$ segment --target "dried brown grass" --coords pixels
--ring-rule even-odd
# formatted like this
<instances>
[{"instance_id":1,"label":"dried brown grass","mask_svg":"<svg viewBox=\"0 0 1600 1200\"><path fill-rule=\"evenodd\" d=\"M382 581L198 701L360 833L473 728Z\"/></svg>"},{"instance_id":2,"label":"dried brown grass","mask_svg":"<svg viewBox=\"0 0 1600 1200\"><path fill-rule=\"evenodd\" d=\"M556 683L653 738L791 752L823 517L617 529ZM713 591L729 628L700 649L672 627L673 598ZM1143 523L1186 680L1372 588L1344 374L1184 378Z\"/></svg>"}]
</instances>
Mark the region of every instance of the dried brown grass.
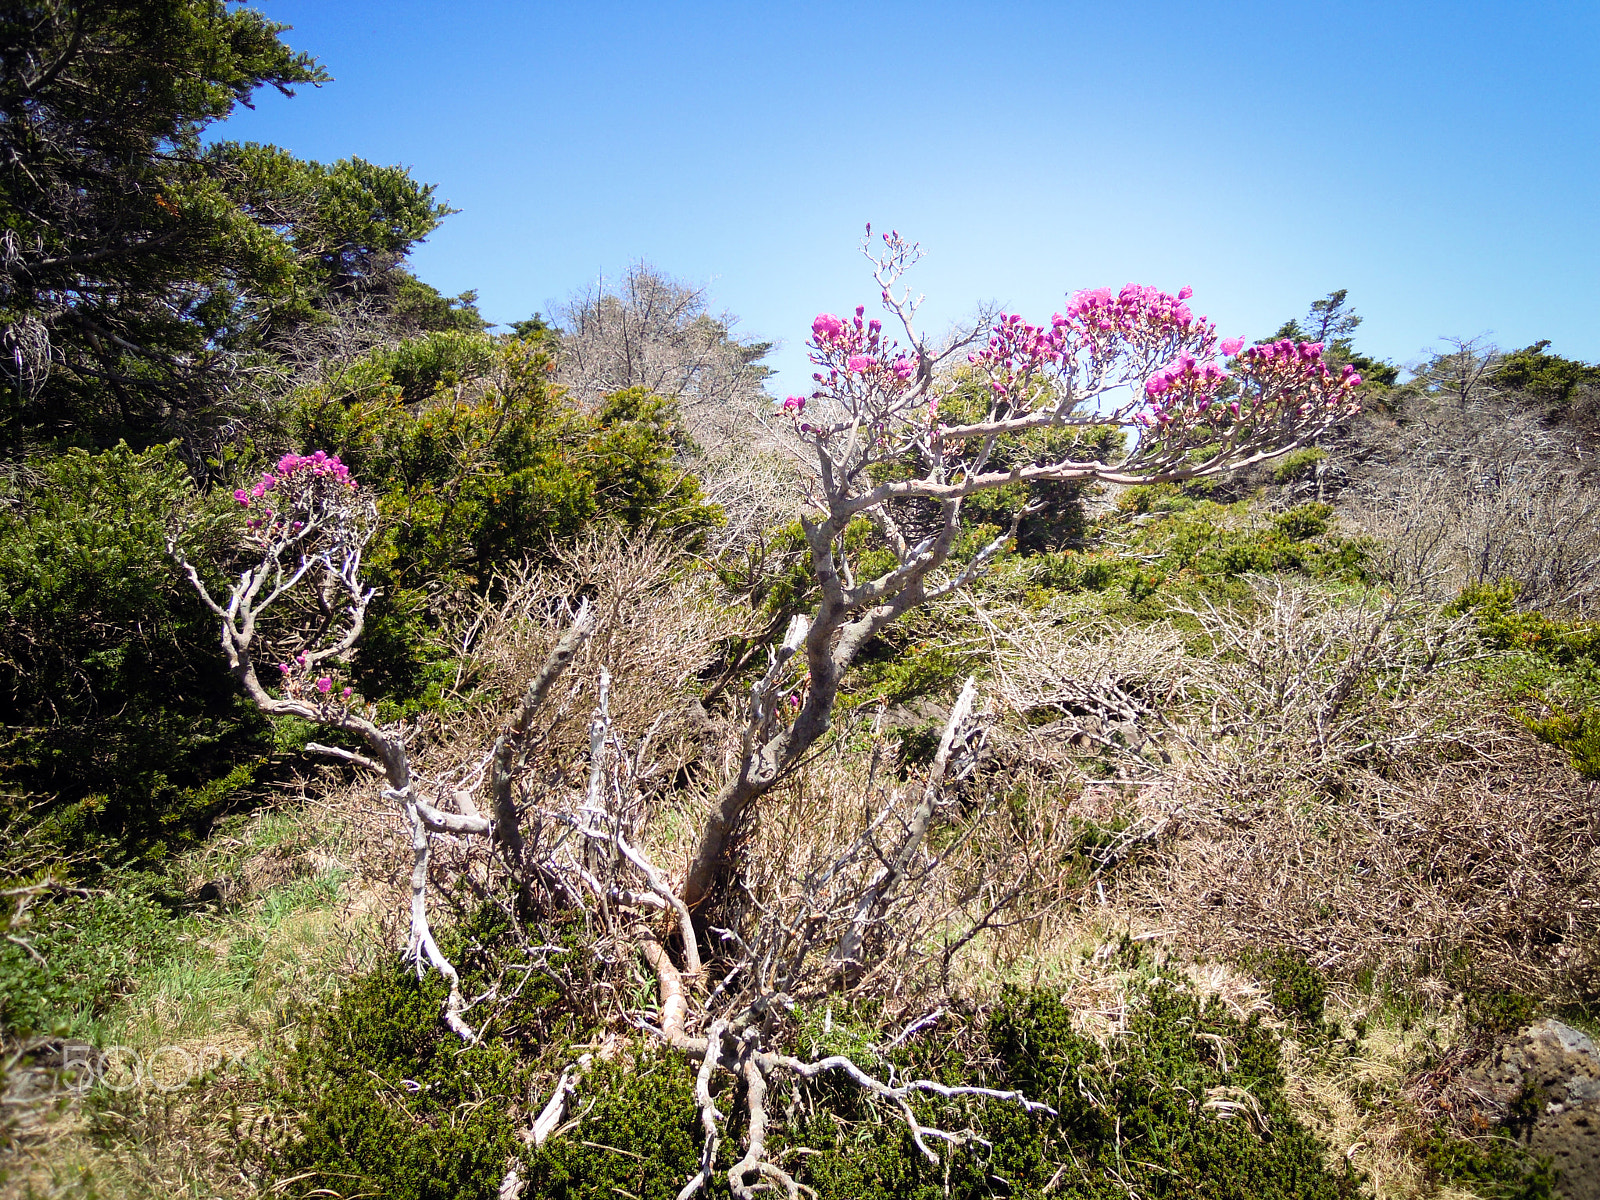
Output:
<instances>
[{"instance_id":1,"label":"dried brown grass","mask_svg":"<svg viewBox=\"0 0 1600 1200\"><path fill-rule=\"evenodd\" d=\"M1594 786L1579 779L1556 753L1504 718L1499 738L1475 755L1397 771L1347 769L1337 792L1314 797L1289 786L1277 800L1231 806L1224 795L1189 807L1163 844L1159 866L1126 880L1125 897L1154 918L1173 926L1195 951L1234 953L1266 947L1293 948L1336 977L1376 976L1398 981L1432 977L1512 989L1562 1002L1592 996L1600 975L1600 810ZM1181 775L1170 784L1180 796L1188 789Z\"/></svg>"}]
</instances>

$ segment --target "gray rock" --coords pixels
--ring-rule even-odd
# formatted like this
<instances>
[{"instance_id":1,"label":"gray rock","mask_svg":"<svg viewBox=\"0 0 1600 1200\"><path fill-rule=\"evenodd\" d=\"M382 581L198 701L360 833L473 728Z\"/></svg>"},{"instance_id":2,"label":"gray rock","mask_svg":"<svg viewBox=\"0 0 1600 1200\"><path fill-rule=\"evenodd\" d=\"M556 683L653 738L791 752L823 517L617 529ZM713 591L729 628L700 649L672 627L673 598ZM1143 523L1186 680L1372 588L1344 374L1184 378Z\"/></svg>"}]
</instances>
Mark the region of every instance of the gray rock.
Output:
<instances>
[{"instance_id":1,"label":"gray rock","mask_svg":"<svg viewBox=\"0 0 1600 1200\"><path fill-rule=\"evenodd\" d=\"M1526 1147L1534 1154L1552 1159L1560 1174L1556 1192L1567 1200L1600 1200L1600 1050L1587 1035L1557 1020L1545 1019L1525 1029L1498 1048L1489 1062L1471 1074L1472 1082L1499 1107L1532 1118L1522 1129Z\"/></svg>"}]
</instances>

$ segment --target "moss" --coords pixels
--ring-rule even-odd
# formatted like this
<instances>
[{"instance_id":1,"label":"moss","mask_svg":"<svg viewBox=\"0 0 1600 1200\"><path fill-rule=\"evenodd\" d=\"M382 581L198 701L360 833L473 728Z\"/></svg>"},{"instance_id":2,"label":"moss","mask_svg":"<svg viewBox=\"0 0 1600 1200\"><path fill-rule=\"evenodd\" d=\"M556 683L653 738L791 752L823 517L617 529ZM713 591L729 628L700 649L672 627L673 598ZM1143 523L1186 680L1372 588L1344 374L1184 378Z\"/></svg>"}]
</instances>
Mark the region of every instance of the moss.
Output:
<instances>
[{"instance_id":1,"label":"moss","mask_svg":"<svg viewBox=\"0 0 1600 1200\"><path fill-rule=\"evenodd\" d=\"M1277 460L1272 469L1272 479L1275 484L1284 485L1302 481L1313 477L1318 464L1326 460L1327 456L1326 451L1317 447L1306 447L1288 454Z\"/></svg>"},{"instance_id":2,"label":"moss","mask_svg":"<svg viewBox=\"0 0 1600 1200\"><path fill-rule=\"evenodd\" d=\"M1303 1030L1322 1030L1328 992L1327 978L1304 955L1292 950L1279 950L1268 953L1248 955L1244 965L1261 977L1268 986L1270 998L1275 1008L1291 1019Z\"/></svg>"},{"instance_id":3,"label":"moss","mask_svg":"<svg viewBox=\"0 0 1600 1200\"><path fill-rule=\"evenodd\" d=\"M1529 1025L1538 1017L1541 1006L1537 999L1517 992L1504 990L1470 992L1467 999L1468 1018L1491 1034L1500 1035L1512 1033Z\"/></svg>"}]
</instances>

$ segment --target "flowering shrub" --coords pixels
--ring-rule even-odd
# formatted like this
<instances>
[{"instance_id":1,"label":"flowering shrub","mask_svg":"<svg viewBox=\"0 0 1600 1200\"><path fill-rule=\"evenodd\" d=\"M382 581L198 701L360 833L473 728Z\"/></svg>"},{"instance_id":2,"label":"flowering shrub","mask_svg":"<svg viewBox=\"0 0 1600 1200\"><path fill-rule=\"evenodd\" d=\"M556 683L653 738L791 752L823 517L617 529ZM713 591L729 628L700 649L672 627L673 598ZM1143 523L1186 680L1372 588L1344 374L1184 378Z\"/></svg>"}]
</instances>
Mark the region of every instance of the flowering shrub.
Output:
<instances>
[{"instance_id":1,"label":"flowering shrub","mask_svg":"<svg viewBox=\"0 0 1600 1200\"><path fill-rule=\"evenodd\" d=\"M982 330L932 347L915 326L921 297L896 289L922 250L892 230L873 253L869 227L864 246L887 316L899 323L904 345L859 305L850 319L823 311L811 324L812 391L785 399L782 409L815 455L815 491L801 525L820 598L810 618L794 618L772 684L753 703L747 736L756 748L722 789L690 868L684 899L698 906L725 881L728 839L750 805L790 769L827 730L842 677L863 647L904 614L964 586L1016 537L1022 518L1043 508L1034 498L1014 513L1010 526L958 564L951 559L972 518L962 509L968 498L1020 485L1095 480L1119 484L1176 483L1220 474L1291 451L1357 408L1355 372L1332 375L1314 342L1243 351L1242 339L1220 340L1215 325L1189 308L1190 288L1171 294L1139 285L1079 292L1045 324L1006 313ZM792 723L777 725L778 672L792 655L810 683ZM940 420L940 401L963 401L974 376L987 382L987 404L962 404L958 424ZM845 532L861 517L874 533L874 546L852 545ZM967 349L965 367L951 361Z\"/></svg>"},{"instance_id":2,"label":"flowering shrub","mask_svg":"<svg viewBox=\"0 0 1600 1200\"><path fill-rule=\"evenodd\" d=\"M233 497L243 508L254 512L246 526L253 540L265 545L286 535L293 537L322 518L341 511L357 490L358 485L338 456L319 450L307 455L285 454L278 462L275 472L265 471L252 488L235 490Z\"/></svg>"},{"instance_id":3,"label":"flowering shrub","mask_svg":"<svg viewBox=\"0 0 1600 1200\"><path fill-rule=\"evenodd\" d=\"M1016 314L1002 314L990 329L986 343L966 358L986 380L1007 430L1081 422L1085 408L1122 389L1126 398L1095 418L1139 430L1146 459L1157 442L1225 448L1352 412L1361 378L1348 364L1337 376L1322 360L1323 344L1286 341L1243 349L1244 338L1219 339L1215 325L1189 308L1190 287L1173 294L1130 283L1117 292L1107 288L1078 292L1046 323L1032 325ZM851 321L823 312L813 321L810 345L815 387L810 396L791 396L782 405L804 435L822 441L866 422L873 445L886 446L899 424L905 442L915 426L930 427L942 442L999 433L991 420L969 428L937 425L941 389L919 378L917 355L885 336L880 320L867 320L860 305ZM799 420L809 402L828 402L840 418L831 426ZM892 250L900 248L896 235L884 235ZM910 410L925 403L918 420ZM1219 351L1229 364L1214 361Z\"/></svg>"}]
</instances>

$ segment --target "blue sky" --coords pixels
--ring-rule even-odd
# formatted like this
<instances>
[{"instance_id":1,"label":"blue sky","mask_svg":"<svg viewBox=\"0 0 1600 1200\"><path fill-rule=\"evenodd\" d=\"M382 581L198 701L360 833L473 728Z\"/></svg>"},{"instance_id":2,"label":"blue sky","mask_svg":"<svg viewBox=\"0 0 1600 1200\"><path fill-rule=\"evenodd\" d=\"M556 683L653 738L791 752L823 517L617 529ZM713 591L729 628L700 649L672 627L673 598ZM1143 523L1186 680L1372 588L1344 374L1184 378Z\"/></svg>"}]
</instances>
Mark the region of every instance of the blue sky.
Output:
<instances>
[{"instance_id":1,"label":"blue sky","mask_svg":"<svg viewBox=\"0 0 1600 1200\"><path fill-rule=\"evenodd\" d=\"M412 257L417 273L449 294L475 287L490 321L518 320L637 258L710 289L715 307L739 314L741 334L780 341L778 392L805 381L803 341L813 314L871 300L875 292L856 248L865 221L906 231L929 251L913 277L935 328L991 300L1036 319L1059 307L1066 290L1130 282L1195 287L1195 306L1229 332L1260 336L1340 286L1366 319L1357 346L1403 364L1442 336L1489 333L1506 349L1548 337L1557 353L1600 361L1600 4L1523 2L1101 3L537 3L263 0L266 16L294 27L284 40L320 58L336 81L287 100L266 94L214 132L326 161L349 156L405 165L459 210Z\"/></svg>"}]
</instances>

